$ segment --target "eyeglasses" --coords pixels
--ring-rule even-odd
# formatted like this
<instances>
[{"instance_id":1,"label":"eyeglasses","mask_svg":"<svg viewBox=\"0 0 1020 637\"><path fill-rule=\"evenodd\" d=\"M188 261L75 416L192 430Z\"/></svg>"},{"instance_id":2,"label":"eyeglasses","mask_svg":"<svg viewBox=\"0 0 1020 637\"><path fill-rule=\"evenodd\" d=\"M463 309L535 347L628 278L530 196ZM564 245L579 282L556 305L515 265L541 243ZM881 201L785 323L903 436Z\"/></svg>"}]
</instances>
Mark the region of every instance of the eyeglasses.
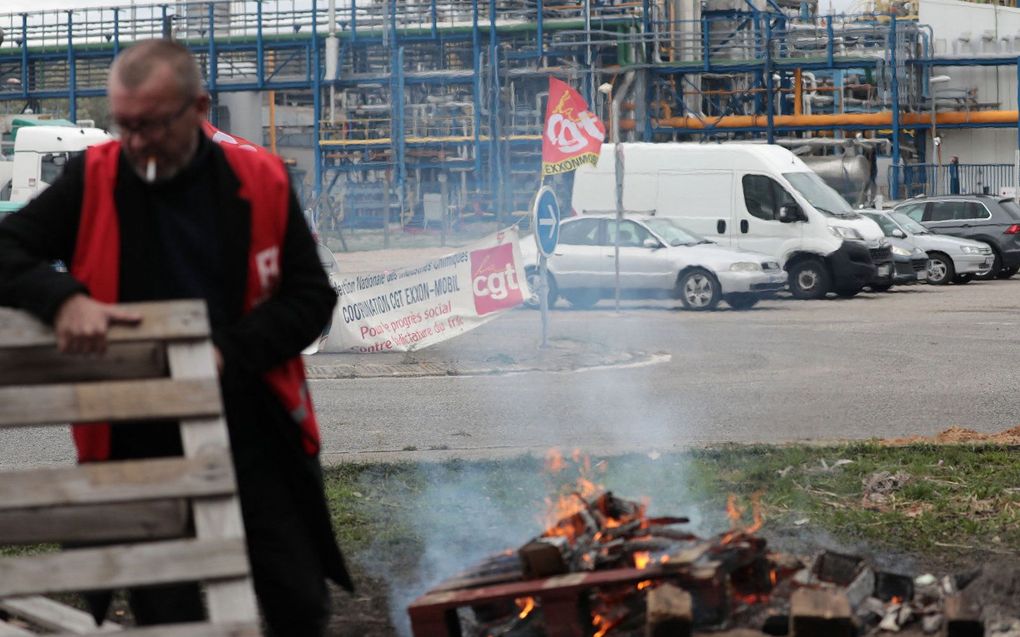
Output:
<instances>
[{"instance_id":1,"label":"eyeglasses","mask_svg":"<svg viewBox=\"0 0 1020 637\"><path fill-rule=\"evenodd\" d=\"M164 118L148 120L143 119L131 121L113 120L113 132L121 136L128 135L141 135L147 137L160 137L166 134L172 124L193 106L194 101L188 100L178 111Z\"/></svg>"}]
</instances>

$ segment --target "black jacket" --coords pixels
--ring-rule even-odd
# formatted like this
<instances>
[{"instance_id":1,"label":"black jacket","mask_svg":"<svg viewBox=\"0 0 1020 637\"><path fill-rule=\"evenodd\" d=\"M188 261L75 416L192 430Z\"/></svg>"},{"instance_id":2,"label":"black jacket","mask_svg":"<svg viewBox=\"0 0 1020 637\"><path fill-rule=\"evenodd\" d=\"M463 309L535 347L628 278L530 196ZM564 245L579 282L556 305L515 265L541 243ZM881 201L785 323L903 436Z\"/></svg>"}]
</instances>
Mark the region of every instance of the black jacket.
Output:
<instances>
[{"instance_id":1,"label":"black jacket","mask_svg":"<svg viewBox=\"0 0 1020 637\"><path fill-rule=\"evenodd\" d=\"M265 371L294 356L318 337L331 318L336 296L319 261L315 243L292 191L287 229L280 257L281 280L277 293L247 314L243 313L251 222L249 205L236 194L240 185L219 146L202 136L201 169L186 177L208 183L208 207L215 217L213 245L223 269L218 275L223 293L213 300L219 311L210 310L212 338L225 360L221 386L243 507L266 506L252 490L267 465L288 484L291 497L302 504L305 525L317 539L329 577L349 589L350 581L334 540L317 458L310 458L302 452L298 427L260 378ZM69 161L62 176L19 211L0 220L0 304L24 309L51 324L60 305L75 292L88 292L80 282L51 266L56 261L72 263L84 188L84 161L80 156ZM122 156L114 194L120 229L120 302L167 299L155 283L161 281L166 245L147 213L149 188L133 173ZM148 442L121 444L119 457L142 457L167 454L166 441L151 427L145 430ZM119 449L115 429L113 447ZM281 519L281 525L298 523Z\"/></svg>"}]
</instances>

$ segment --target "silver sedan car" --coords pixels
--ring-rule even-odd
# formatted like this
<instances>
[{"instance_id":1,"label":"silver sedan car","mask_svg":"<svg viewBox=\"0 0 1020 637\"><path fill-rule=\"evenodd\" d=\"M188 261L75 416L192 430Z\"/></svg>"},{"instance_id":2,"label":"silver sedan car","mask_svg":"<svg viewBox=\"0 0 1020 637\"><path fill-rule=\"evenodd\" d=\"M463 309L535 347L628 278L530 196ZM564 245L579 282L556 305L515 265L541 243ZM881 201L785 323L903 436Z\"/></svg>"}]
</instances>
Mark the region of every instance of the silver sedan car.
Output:
<instances>
[{"instance_id":1,"label":"silver sedan car","mask_svg":"<svg viewBox=\"0 0 1020 637\"><path fill-rule=\"evenodd\" d=\"M881 213L896 224L905 237L928 254L928 284L943 285L951 282L962 284L970 282L975 275L983 275L988 273L994 263L994 254L990 246L982 242L945 235L933 234L922 225L903 213L894 211Z\"/></svg>"},{"instance_id":2,"label":"silver sedan car","mask_svg":"<svg viewBox=\"0 0 1020 637\"><path fill-rule=\"evenodd\" d=\"M755 305L762 296L785 289L788 275L773 258L764 254L722 247L687 230L671 218L632 215L619 223L620 280L621 296L628 298L678 298L688 310L711 310L723 299L734 309L746 309ZM615 284L615 247L617 239L617 224L613 215L585 215L561 221L558 247L548 263L549 281L548 299L550 307L560 296L576 307L591 307L600 299L612 296ZM531 290L538 290L537 248L532 240L525 240L520 243ZM535 305L539 298L536 292L528 304Z\"/></svg>"}]
</instances>

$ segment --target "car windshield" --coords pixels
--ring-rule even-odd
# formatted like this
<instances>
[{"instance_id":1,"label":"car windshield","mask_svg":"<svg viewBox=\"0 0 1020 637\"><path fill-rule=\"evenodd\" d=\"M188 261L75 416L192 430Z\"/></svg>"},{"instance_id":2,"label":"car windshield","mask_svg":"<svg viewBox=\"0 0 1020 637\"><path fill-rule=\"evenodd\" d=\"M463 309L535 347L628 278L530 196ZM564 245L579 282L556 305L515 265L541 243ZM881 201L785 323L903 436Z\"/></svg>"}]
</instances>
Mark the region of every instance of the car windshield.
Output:
<instances>
[{"instance_id":1,"label":"car windshield","mask_svg":"<svg viewBox=\"0 0 1020 637\"><path fill-rule=\"evenodd\" d=\"M667 242L670 246L693 245L704 243L709 243L709 241L675 223L674 220L663 218L645 220L645 224L654 232Z\"/></svg>"},{"instance_id":2,"label":"car windshield","mask_svg":"<svg viewBox=\"0 0 1020 637\"><path fill-rule=\"evenodd\" d=\"M795 173L787 173L783 175L800 194L818 211L831 216L854 216L853 209L839 193L829 186L815 172L797 172Z\"/></svg>"},{"instance_id":3,"label":"car windshield","mask_svg":"<svg viewBox=\"0 0 1020 637\"><path fill-rule=\"evenodd\" d=\"M902 228L907 232L913 234L927 234L928 232L926 228L905 214L900 212L892 212L889 216Z\"/></svg>"},{"instance_id":4,"label":"car windshield","mask_svg":"<svg viewBox=\"0 0 1020 637\"><path fill-rule=\"evenodd\" d=\"M885 215L872 213L864 213L865 216L875 221L881 228L885 236L889 237L893 236L893 232L898 229L897 225Z\"/></svg>"}]
</instances>

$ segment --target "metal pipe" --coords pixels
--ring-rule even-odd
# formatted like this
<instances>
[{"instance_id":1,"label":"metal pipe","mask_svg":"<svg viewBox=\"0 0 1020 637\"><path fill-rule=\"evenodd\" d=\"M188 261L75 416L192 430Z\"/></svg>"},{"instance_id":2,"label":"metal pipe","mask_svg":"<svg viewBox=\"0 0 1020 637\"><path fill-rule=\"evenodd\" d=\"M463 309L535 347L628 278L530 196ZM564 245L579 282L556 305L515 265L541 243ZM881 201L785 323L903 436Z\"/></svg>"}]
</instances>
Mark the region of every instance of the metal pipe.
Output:
<instances>
[{"instance_id":1,"label":"metal pipe","mask_svg":"<svg viewBox=\"0 0 1020 637\"><path fill-rule=\"evenodd\" d=\"M766 96L767 101L766 108L767 125L766 134L767 140L769 144L773 143L775 136L774 130L775 122L775 117L774 108L775 102L772 65L771 43L772 37L770 20L766 18L765 26L766 32L765 41L766 45L764 66L765 82L767 91Z\"/></svg>"},{"instance_id":2,"label":"metal pipe","mask_svg":"<svg viewBox=\"0 0 1020 637\"><path fill-rule=\"evenodd\" d=\"M276 114L275 99L275 91L268 91L269 109L269 134L270 150L273 154L277 154Z\"/></svg>"},{"instance_id":3,"label":"metal pipe","mask_svg":"<svg viewBox=\"0 0 1020 637\"><path fill-rule=\"evenodd\" d=\"M897 119L899 124L917 128L928 128L931 124L931 113L925 112L903 113L899 114L889 111L874 113L857 113L774 116L775 127L792 127L805 126L838 129L844 126L889 126ZM725 129L767 127L767 118L762 115L735 115L713 118L706 122L694 117L682 116L662 119L657 122L658 126L682 129ZM1018 123L1018 110L999 110L995 111L941 111L936 114L937 125L994 124ZM623 130L633 129L636 125L634 120L623 120L620 124Z\"/></svg>"},{"instance_id":4,"label":"metal pipe","mask_svg":"<svg viewBox=\"0 0 1020 637\"><path fill-rule=\"evenodd\" d=\"M21 64L21 82L23 98L27 99L29 95L29 62L28 58L29 44L27 34L27 27L28 13L21 13L22 19Z\"/></svg>"},{"instance_id":5,"label":"metal pipe","mask_svg":"<svg viewBox=\"0 0 1020 637\"><path fill-rule=\"evenodd\" d=\"M898 69L896 59L896 52L898 44L897 33L897 19L894 13L891 17L889 36L889 41L891 76L892 115L891 120L893 149L892 149L893 181L890 188L891 199L899 199L900 145L899 139L900 121L900 109L898 83Z\"/></svg>"},{"instance_id":6,"label":"metal pipe","mask_svg":"<svg viewBox=\"0 0 1020 637\"><path fill-rule=\"evenodd\" d=\"M317 24L317 0L312 0L312 26L310 55L312 59L312 76L314 144L314 176L313 193L315 198L319 197L322 191L323 161L321 142L321 119L322 115L321 100L321 87Z\"/></svg>"},{"instance_id":7,"label":"metal pipe","mask_svg":"<svg viewBox=\"0 0 1020 637\"><path fill-rule=\"evenodd\" d=\"M619 115L623 100L630 89L636 74L636 71L627 71L624 75L620 88L615 92L612 99L611 136L612 143L621 144L619 123L620 119Z\"/></svg>"},{"instance_id":8,"label":"metal pipe","mask_svg":"<svg viewBox=\"0 0 1020 637\"><path fill-rule=\"evenodd\" d=\"M256 75L257 73L256 83L259 88L264 87L265 83L264 43L263 34L263 12L262 1L256 4L257 21L256 28Z\"/></svg>"},{"instance_id":9,"label":"metal pipe","mask_svg":"<svg viewBox=\"0 0 1020 637\"><path fill-rule=\"evenodd\" d=\"M803 70L799 67L794 70L794 115L797 116L803 115Z\"/></svg>"},{"instance_id":10,"label":"metal pipe","mask_svg":"<svg viewBox=\"0 0 1020 637\"><path fill-rule=\"evenodd\" d=\"M77 122L77 97L76 92L77 88L76 67L72 34L73 28L73 12L69 10L67 13L67 60L69 71L69 84L68 89L69 111L69 119L73 122Z\"/></svg>"}]
</instances>

